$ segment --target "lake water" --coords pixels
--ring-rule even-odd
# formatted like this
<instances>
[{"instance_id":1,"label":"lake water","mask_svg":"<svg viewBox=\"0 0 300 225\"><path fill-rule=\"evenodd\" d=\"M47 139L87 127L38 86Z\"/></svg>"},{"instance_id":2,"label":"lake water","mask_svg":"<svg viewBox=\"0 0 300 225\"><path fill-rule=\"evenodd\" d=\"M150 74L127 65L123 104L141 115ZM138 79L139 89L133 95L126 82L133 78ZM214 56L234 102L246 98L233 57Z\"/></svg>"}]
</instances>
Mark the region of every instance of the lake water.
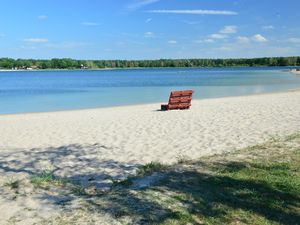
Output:
<instances>
[{"instance_id":1,"label":"lake water","mask_svg":"<svg viewBox=\"0 0 300 225\"><path fill-rule=\"evenodd\" d=\"M251 94L282 91L296 88L300 88L300 76L289 73L286 68L226 68L200 69L196 68L180 69L137 69L115 70L89 71L41 71L9 72L0 72L0 114L53 111L75 109L151 103L161 103L167 102L170 91L174 90L191 89L195 90L194 98L198 99L205 98L212 98L228 96L247 95ZM161 106L158 104L157 109Z\"/></svg>"}]
</instances>

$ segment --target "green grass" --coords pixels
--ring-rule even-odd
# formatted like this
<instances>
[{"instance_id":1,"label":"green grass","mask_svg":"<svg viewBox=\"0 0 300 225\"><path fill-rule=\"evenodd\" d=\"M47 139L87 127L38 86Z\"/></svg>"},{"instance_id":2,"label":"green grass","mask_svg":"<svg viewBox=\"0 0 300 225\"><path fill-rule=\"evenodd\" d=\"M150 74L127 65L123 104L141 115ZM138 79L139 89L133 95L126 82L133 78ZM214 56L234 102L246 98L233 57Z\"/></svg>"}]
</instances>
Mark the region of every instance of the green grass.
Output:
<instances>
[{"instance_id":1,"label":"green grass","mask_svg":"<svg viewBox=\"0 0 300 225\"><path fill-rule=\"evenodd\" d=\"M20 180L12 180L7 182L3 185L5 186L11 188L9 189L14 189L15 190L19 189L21 182Z\"/></svg>"},{"instance_id":2,"label":"green grass","mask_svg":"<svg viewBox=\"0 0 300 225\"><path fill-rule=\"evenodd\" d=\"M153 174L155 172L161 172L165 171L168 167L168 166L158 162L151 162L147 164L146 164L137 170L136 174L138 175L136 176L144 176Z\"/></svg>"},{"instance_id":3,"label":"green grass","mask_svg":"<svg viewBox=\"0 0 300 225\"><path fill-rule=\"evenodd\" d=\"M150 224L257 224L300 224L300 135L288 136L285 140L274 139L264 144L250 147L233 154L229 154L207 158L203 160L193 162L189 161L184 162L180 161L178 165L168 166L153 162L142 167L137 175L144 176L158 171L166 174L158 183L144 190L138 190L134 196L128 197L129 192L111 193L118 201L118 207L122 206L131 217L141 217ZM133 207L125 202L135 201L136 206ZM152 210L152 214L147 213Z\"/></svg>"},{"instance_id":4,"label":"green grass","mask_svg":"<svg viewBox=\"0 0 300 225\"><path fill-rule=\"evenodd\" d=\"M35 185L36 186L45 188L49 186L50 185L57 185L59 186L64 185L68 182L67 179L59 178L58 178L54 175L53 171L50 171L46 170L44 171L43 171L39 174L35 175L31 177L31 183Z\"/></svg>"},{"instance_id":5,"label":"green grass","mask_svg":"<svg viewBox=\"0 0 300 225\"><path fill-rule=\"evenodd\" d=\"M85 201L84 214L80 218L83 222L95 217L96 222L103 212L110 215L114 220L122 224L136 224L189 225L205 224L209 225L222 224L255 224L259 225L300 224L300 135L296 134L283 139L275 138L263 144L253 146L228 154L206 157L198 161L186 160L179 160L177 165L168 166L154 161L139 168L135 176L123 181L113 180L113 186L119 186L98 196L87 193L79 186L72 191ZM131 184L159 171L159 179L145 188L137 189ZM53 173L46 173L38 178L39 182L49 183L56 182ZM71 216L61 217L62 221L77 221L76 212L72 212Z\"/></svg>"},{"instance_id":6,"label":"green grass","mask_svg":"<svg viewBox=\"0 0 300 225\"><path fill-rule=\"evenodd\" d=\"M205 164L205 172L201 172L201 168L196 166L179 174L174 172L163 181L163 186L158 185L160 193L167 191L169 196L176 200L173 204L175 214L162 220L160 224L184 224L188 223L195 224L300 224L300 147L291 148L287 146L287 142L296 139L299 145L300 141L299 135L293 138L289 138L279 145L274 139L272 145L262 145L250 148L254 155L262 149L269 151L273 155L267 159L263 158L258 158L254 160L248 159L237 161L228 160L216 161L197 163L197 165L201 165ZM288 150L282 153L274 152L273 146L275 149ZM163 204L162 197L156 202ZM184 203L185 207L178 207Z\"/></svg>"}]
</instances>

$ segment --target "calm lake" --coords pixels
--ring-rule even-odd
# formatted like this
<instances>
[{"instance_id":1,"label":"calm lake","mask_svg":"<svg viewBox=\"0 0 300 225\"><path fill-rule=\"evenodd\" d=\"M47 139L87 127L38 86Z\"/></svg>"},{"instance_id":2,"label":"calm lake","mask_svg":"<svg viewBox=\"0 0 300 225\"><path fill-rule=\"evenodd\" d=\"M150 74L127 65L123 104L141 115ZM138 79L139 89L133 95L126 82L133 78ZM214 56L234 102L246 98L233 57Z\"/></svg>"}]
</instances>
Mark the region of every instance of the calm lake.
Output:
<instances>
[{"instance_id":1,"label":"calm lake","mask_svg":"<svg viewBox=\"0 0 300 225\"><path fill-rule=\"evenodd\" d=\"M89 71L36 71L14 72L0 72L0 114L53 111L64 110L139 104L152 103L162 103L167 102L170 91L174 90L191 89L195 90L195 99L208 98L214 98L228 96L247 95L251 94L282 91L290 89L300 88L300 76L295 75L288 72L288 68L216 68L207 69L189 68L175 69L137 69L115 70ZM158 104L157 109L161 106Z\"/></svg>"}]
</instances>

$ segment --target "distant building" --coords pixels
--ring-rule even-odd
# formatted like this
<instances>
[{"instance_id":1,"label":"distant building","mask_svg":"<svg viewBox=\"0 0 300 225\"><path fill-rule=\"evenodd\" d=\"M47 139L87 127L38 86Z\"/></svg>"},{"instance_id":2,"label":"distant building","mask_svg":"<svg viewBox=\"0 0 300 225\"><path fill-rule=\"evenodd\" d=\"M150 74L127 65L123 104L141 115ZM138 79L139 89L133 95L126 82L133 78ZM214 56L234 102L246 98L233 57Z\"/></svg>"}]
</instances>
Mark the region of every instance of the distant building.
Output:
<instances>
[{"instance_id":1,"label":"distant building","mask_svg":"<svg viewBox=\"0 0 300 225\"><path fill-rule=\"evenodd\" d=\"M28 69L35 70L39 68L35 65L32 66L26 69Z\"/></svg>"},{"instance_id":2,"label":"distant building","mask_svg":"<svg viewBox=\"0 0 300 225\"><path fill-rule=\"evenodd\" d=\"M87 69L88 67L82 64L81 65L81 69Z\"/></svg>"},{"instance_id":3,"label":"distant building","mask_svg":"<svg viewBox=\"0 0 300 225\"><path fill-rule=\"evenodd\" d=\"M300 68L294 68L296 69L291 69L290 71L295 74L300 74Z\"/></svg>"},{"instance_id":4,"label":"distant building","mask_svg":"<svg viewBox=\"0 0 300 225\"><path fill-rule=\"evenodd\" d=\"M35 65L32 66L28 67L24 67L21 69L30 70L35 70L39 68Z\"/></svg>"}]
</instances>

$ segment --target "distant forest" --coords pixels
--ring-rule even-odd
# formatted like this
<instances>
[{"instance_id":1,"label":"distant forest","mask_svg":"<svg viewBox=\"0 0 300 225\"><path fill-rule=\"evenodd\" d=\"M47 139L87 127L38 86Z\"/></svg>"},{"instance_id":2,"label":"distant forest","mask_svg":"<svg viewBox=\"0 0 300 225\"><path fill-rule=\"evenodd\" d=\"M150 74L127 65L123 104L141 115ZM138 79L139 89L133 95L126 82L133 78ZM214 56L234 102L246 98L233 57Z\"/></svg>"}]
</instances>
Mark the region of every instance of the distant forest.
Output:
<instances>
[{"instance_id":1,"label":"distant forest","mask_svg":"<svg viewBox=\"0 0 300 225\"><path fill-rule=\"evenodd\" d=\"M0 58L0 69L93 69L116 68L143 68L174 67L243 67L266 66L300 66L300 57L266 57L264 58L251 58L229 59L170 59L148 60L77 60L66 58L60 59L56 58L49 60L23 59Z\"/></svg>"}]
</instances>

